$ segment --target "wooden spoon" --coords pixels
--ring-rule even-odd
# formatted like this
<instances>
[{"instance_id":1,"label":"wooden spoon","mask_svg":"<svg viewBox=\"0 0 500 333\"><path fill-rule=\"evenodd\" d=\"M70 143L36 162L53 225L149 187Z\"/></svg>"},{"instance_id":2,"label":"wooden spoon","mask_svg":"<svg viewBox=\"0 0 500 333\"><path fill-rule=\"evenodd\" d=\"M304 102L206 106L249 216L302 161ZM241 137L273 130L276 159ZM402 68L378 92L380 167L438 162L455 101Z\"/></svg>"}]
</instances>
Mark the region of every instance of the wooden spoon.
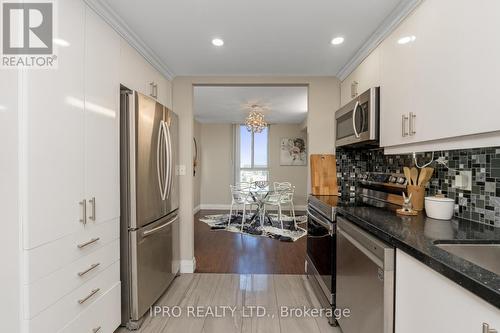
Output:
<instances>
[{"instance_id":1,"label":"wooden spoon","mask_svg":"<svg viewBox=\"0 0 500 333\"><path fill-rule=\"evenodd\" d=\"M429 168L424 168L420 170L420 173L418 179L418 184L416 185L420 186L424 186L422 185L424 180L427 176L428 171L427 169Z\"/></svg>"},{"instance_id":2,"label":"wooden spoon","mask_svg":"<svg viewBox=\"0 0 500 333\"><path fill-rule=\"evenodd\" d=\"M426 173L424 178L421 181L419 178L419 186L425 187L432 177L434 170L433 168L428 167L423 169L427 170L424 172Z\"/></svg>"},{"instance_id":3,"label":"wooden spoon","mask_svg":"<svg viewBox=\"0 0 500 333\"><path fill-rule=\"evenodd\" d=\"M403 170L404 170L404 174L407 180L407 184L410 184L411 186L411 173L409 168L408 167L404 167Z\"/></svg>"},{"instance_id":4,"label":"wooden spoon","mask_svg":"<svg viewBox=\"0 0 500 333\"><path fill-rule=\"evenodd\" d=\"M412 185L417 185L418 177L418 172L417 168L413 167L411 170L411 175Z\"/></svg>"}]
</instances>

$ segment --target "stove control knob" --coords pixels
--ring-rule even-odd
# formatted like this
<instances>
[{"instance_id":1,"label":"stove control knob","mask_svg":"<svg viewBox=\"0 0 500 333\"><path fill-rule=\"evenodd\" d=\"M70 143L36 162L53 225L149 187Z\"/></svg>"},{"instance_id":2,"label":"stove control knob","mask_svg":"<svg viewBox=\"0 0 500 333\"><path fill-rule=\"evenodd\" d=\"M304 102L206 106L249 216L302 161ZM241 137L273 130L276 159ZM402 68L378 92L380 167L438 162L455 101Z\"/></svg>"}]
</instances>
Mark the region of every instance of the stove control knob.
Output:
<instances>
[{"instance_id":1,"label":"stove control knob","mask_svg":"<svg viewBox=\"0 0 500 333\"><path fill-rule=\"evenodd\" d=\"M403 184L406 182L406 178L404 177L398 177L397 182L397 183L402 185Z\"/></svg>"},{"instance_id":2,"label":"stove control knob","mask_svg":"<svg viewBox=\"0 0 500 333\"><path fill-rule=\"evenodd\" d=\"M392 183L396 183L398 179L394 176L390 176L389 178L389 182Z\"/></svg>"}]
</instances>

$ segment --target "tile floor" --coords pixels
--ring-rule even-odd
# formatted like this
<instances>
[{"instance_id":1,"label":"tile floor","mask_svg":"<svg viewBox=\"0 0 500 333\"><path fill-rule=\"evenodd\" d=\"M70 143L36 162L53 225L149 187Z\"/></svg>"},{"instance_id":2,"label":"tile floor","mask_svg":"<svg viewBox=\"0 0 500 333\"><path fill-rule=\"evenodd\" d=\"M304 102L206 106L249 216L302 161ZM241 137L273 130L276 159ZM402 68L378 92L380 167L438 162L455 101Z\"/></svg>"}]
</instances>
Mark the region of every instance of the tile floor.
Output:
<instances>
[{"instance_id":1,"label":"tile floor","mask_svg":"<svg viewBox=\"0 0 500 333\"><path fill-rule=\"evenodd\" d=\"M314 333L319 332L340 333L339 329L330 326L325 318L299 317L288 317L279 315L281 306L286 306L290 308L321 308L312 291L306 276L302 275L231 274L210 274L197 273L193 274L184 274L178 277L163 297L156 304L174 310L173 306L179 306L182 312L181 316L176 318L172 316L148 316L138 333L183 333L214 332L220 333L245 332L283 332L290 333L301 332ZM197 318L187 312L189 308L193 309L200 306L203 311L208 311L207 305L215 311L216 306L229 306L234 309L234 315L226 308L227 315L223 317L208 316ZM262 306L259 311L266 310L266 315L261 317L250 316L251 306ZM114 333L127 333L127 329L121 328ZM223 308L218 307L220 315Z\"/></svg>"}]
</instances>

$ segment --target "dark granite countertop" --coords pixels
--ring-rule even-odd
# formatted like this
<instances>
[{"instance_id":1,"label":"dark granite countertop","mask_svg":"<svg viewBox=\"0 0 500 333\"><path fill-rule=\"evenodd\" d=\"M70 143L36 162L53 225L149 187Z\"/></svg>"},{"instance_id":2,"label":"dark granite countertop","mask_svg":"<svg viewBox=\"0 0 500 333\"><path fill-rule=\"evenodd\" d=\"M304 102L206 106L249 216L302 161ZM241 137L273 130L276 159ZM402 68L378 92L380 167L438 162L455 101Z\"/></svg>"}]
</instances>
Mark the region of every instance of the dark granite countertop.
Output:
<instances>
[{"instance_id":1,"label":"dark granite countertop","mask_svg":"<svg viewBox=\"0 0 500 333\"><path fill-rule=\"evenodd\" d=\"M454 219L450 221L435 220L427 217L422 213L417 216L400 216L395 213L395 209L359 205L346 206L338 205L337 210L338 214L344 217L364 230L389 243L420 261L500 309L500 276L448 252L436 246L437 242L463 242L470 241L484 243L500 243L500 228L460 219Z\"/></svg>"}]
</instances>

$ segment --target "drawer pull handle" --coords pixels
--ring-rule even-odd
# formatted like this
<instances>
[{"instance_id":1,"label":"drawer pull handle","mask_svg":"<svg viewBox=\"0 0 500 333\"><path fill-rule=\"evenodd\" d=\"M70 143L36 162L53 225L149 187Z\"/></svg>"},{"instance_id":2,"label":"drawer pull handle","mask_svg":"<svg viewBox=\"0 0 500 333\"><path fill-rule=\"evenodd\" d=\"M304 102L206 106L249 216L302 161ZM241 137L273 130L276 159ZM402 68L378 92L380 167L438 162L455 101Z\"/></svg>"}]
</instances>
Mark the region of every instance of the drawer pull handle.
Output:
<instances>
[{"instance_id":1,"label":"drawer pull handle","mask_svg":"<svg viewBox=\"0 0 500 333\"><path fill-rule=\"evenodd\" d=\"M83 304L84 303L89 299L100 291L100 288L95 288L97 289L92 290L90 294L84 298L79 300L78 301L79 304Z\"/></svg>"},{"instance_id":2,"label":"drawer pull handle","mask_svg":"<svg viewBox=\"0 0 500 333\"><path fill-rule=\"evenodd\" d=\"M78 245L76 246L81 249L100 240L100 239L101 238L97 237L95 238L94 238L86 242L82 243Z\"/></svg>"},{"instance_id":3,"label":"drawer pull handle","mask_svg":"<svg viewBox=\"0 0 500 333\"><path fill-rule=\"evenodd\" d=\"M92 330L92 333L97 333L101 331L101 326L97 327Z\"/></svg>"},{"instance_id":4,"label":"drawer pull handle","mask_svg":"<svg viewBox=\"0 0 500 333\"><path fill-rule=\"evenodd\" d=\"M96 263L94 264L93 264L87 269L83 271L78 273L78 276L83 276L89 272L96 268L100 265L100 263Z\"/></svg>"}]
</instances>

